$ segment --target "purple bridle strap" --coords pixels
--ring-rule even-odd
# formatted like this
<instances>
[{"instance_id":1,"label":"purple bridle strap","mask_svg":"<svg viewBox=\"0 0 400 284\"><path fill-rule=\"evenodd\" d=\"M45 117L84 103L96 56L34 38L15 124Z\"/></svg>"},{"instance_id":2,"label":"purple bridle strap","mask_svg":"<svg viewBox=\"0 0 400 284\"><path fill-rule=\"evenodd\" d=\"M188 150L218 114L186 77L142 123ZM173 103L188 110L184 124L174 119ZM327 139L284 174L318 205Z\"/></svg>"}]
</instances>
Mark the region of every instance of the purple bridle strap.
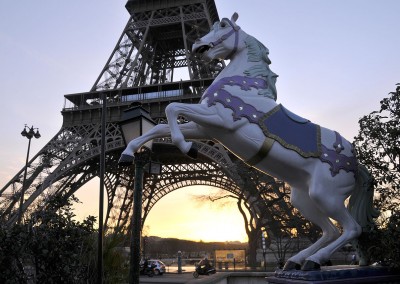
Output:
<instances>
[{"instance_id":1,"label":"purple bridle strap","mask_svg":"<svg viewBox=\"0 0 400 284\"><path fill-rule=\"evenodd\" d=\"M217 40L213 42L210 42L211 47L218 45L227 39L233 34L235 34L235 41L233 50L232 50L226 58L227 59L228 59L236 53L238 45L238 32L240 28L239 26L235 26L229 19L224 18L223 20L229 21L228 22L232 28L229 32L223 35Z\"/></svg>"}]
</instances>

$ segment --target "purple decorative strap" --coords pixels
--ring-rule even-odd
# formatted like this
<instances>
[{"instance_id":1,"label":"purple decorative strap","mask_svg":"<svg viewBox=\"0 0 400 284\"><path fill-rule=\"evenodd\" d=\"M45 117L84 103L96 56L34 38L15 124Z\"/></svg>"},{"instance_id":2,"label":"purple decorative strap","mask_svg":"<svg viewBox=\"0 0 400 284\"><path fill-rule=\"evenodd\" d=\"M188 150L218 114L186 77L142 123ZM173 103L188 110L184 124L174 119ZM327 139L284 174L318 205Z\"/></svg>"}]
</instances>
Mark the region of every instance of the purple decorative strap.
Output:
<instances>
[{"instance_id":1,"label":"purple decorative strap","mask_svg":"<svg viewBox=\"0 0 400 284\"><path fill-rule=\"evenodd\" d=\"M343 149L344 151L344 146L342 144L342 139L339 133L335 131L334 131L336 138L336 140L334 144L333 145L333 146L337 153L340 153Z\"/></svg>"},{"instance_id":2,"label":"purple decorative strap","mask_svg":"<svg viewBox=\"0 0 400 284\"><path fill-rule=\"evenodd\" d=\"M211 47L217 46L228 38L233 34L235 34L235 41L233 50L232 50L226 58L227 59L229 59L236 53L238 45L238 31L240 28L239 26L235 26L229 19L226 18L222 19L226 21L229 23L232 28L229 32L221 36L220 38L213 42L210 42Z\"/></svg>"},{"instance_id":3,"label":"purple decorative strap","mask_svg":"<svg viewBox=\"0 0 400 284\"><path fill-rule=\"evenodd\" d=\"M349 157L340 153L344 148L340 134L335 131L336 140L333 144L334 150L329 149L322 145L322 153L320 157L320 161L328 163L331 166L330 169L332 177L339 173L339 170L343 169L347 172L353 172L356 177L358 172L358 163L356 157L353 155Z\"/></svg>"},{"instance_id":4,"label":"purple decorative strap","mask_svg":"<svg viewBox=\"0 0 400 284\"><path fill-rule=\"evenodd\" d=\"M243 117L247 118L251 123L258 123L258 121L265 113L258 111L255 107L251 105L246 103L241 99L239 97L233 96L227 91L222 88L227 85L232 86L239 86L242 90L247 91L252 88L261 89L267 88L267 83L263 79L246 77L240 76L233 76L231 77L226 77L213 84L208 88L207 92L203 95L202 100L208 98L208 106L214 105L217 103L221 103L225 108L229 108L233 111L232 115L234 121L241 119Z\"/></svg>"},{"instance_id":5,"label":"purple decorative strap","mask_svg":"<svg viewBox=\"0 0 400 284\"><path fill-rule=\"evenodd\" d=\"M223 35L218 39L215 41L209 43L212 45L212 47L216 46L220 44L228 38L237 31L234 30L236 29L231 29L229 32Z\"/></svg>"}]
</instances>

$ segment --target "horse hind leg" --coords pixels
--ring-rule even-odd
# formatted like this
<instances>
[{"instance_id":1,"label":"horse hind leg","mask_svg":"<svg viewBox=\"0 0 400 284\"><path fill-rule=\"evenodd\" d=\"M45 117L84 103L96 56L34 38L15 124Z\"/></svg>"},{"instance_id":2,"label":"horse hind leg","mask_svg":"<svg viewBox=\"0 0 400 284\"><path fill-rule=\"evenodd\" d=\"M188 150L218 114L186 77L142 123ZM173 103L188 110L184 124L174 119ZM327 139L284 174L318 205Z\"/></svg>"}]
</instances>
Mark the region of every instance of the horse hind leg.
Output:
<instances>
[{"instance_id":1,"label":"horse hind leg","mask_svg":"<svg viewBox=\"0 0 400 284\"><path fill-rule=\"evenodd\" d=\"M322 231L322 235L315 243L293 256L289 258L284 267L283 270L290 270L295 269L299 270L306 258L310 256L323 247L328 244L337 239L340 235L339 231L336 227L326 215L318 208L314 202L310 197L306 188L302 189L294 188L292 186L291 193L291 202L294 207L298 209L301 214L308 220L314 224L320 227Z\"/></svg>"},{"instance_id":2,"label":"horse hind leg","mask_svg":"<svg viewBox=\"0 0 400 284\"><path fill-rule=\"evenodd\" d=\"M319 189L315 192L311 193L311 197L318 205L323 213L338 222L339 225L342 226L343 232L340 237L335 240L312 255L308 257L302 267L302 270L314 270L322 263L328 260L333 253L357 237L361 234L361 227L350 214L344 204L344 201L348 195L346 193L350 192L353 186L349 186L340 188L333 186L323 188Z\"/></svg>"}]
</instances>

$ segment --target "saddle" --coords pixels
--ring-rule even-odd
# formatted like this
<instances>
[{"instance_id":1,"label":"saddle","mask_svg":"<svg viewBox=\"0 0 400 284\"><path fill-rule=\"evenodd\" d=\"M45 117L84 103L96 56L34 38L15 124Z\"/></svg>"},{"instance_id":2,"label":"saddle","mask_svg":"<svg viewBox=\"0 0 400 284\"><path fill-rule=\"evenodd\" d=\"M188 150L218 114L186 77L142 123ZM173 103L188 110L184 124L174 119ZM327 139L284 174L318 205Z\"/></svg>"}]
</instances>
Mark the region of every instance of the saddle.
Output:
<instances>
[{"instance_id":1,"label":"saddle","mask_svg":"<svg viewBox=\"0 0 400 284\"><path fill-rule=\"evenodd\" d=\"M320 157L321 153L321 133L320 126L313 123L289 111L280 104L259 119L258 123L266 136L280 143L284 147L295 151L303 157Z\"/></svg>"}]
</instances>

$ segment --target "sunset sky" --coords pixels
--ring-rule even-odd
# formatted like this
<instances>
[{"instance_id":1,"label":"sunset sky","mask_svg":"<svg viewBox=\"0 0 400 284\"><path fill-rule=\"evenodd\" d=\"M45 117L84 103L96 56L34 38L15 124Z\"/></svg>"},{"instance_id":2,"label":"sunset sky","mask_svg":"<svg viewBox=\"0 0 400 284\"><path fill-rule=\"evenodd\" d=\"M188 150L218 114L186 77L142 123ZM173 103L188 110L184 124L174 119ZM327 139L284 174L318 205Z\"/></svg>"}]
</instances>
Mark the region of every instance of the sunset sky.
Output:
<instances>
[{"instance_id":1,"label":"sunset sky","mask_svg":"<svg viewBox=\"0 0 400 284\"><path fill-rule=\"evenodd\" d=\"M229 18L235 11L239 13L238 26L262 42L270 49L271 69L280 76L277 83L278 101L294 112L318 124L338 131L350 140L358 133L358 118L379 108L379 101L395 88L395 84L400 82L400 24L398 16L400 9L400 0L261 0L239 1L216 0L219 16ZM32 140L31 156L38 152L58 131L62 124L61 111L64 105L64 94L89 91L110 55L129 18L125 8L126 0L93 0L79 1L41 0L35 1L0 1L0 68L2 108L0 116L2 134L0 144L0 186L6 184L24 165L28 141L20 135L25 123L39 127L42 137L38 140ZM246 241L242 219L234 203L221 209L219 205L193 202L193 195L206 193L215 189L197 187L181 189L166 196L152 210L145 225L149 227L149 234L167 237L176 237L207 241ZM97 215L98 199L98 180L78 190L78 196L84 204L76 209L78 216ZM206 223L197 221L199 214L211 221Z\"/></svg>"}]
</instances>

